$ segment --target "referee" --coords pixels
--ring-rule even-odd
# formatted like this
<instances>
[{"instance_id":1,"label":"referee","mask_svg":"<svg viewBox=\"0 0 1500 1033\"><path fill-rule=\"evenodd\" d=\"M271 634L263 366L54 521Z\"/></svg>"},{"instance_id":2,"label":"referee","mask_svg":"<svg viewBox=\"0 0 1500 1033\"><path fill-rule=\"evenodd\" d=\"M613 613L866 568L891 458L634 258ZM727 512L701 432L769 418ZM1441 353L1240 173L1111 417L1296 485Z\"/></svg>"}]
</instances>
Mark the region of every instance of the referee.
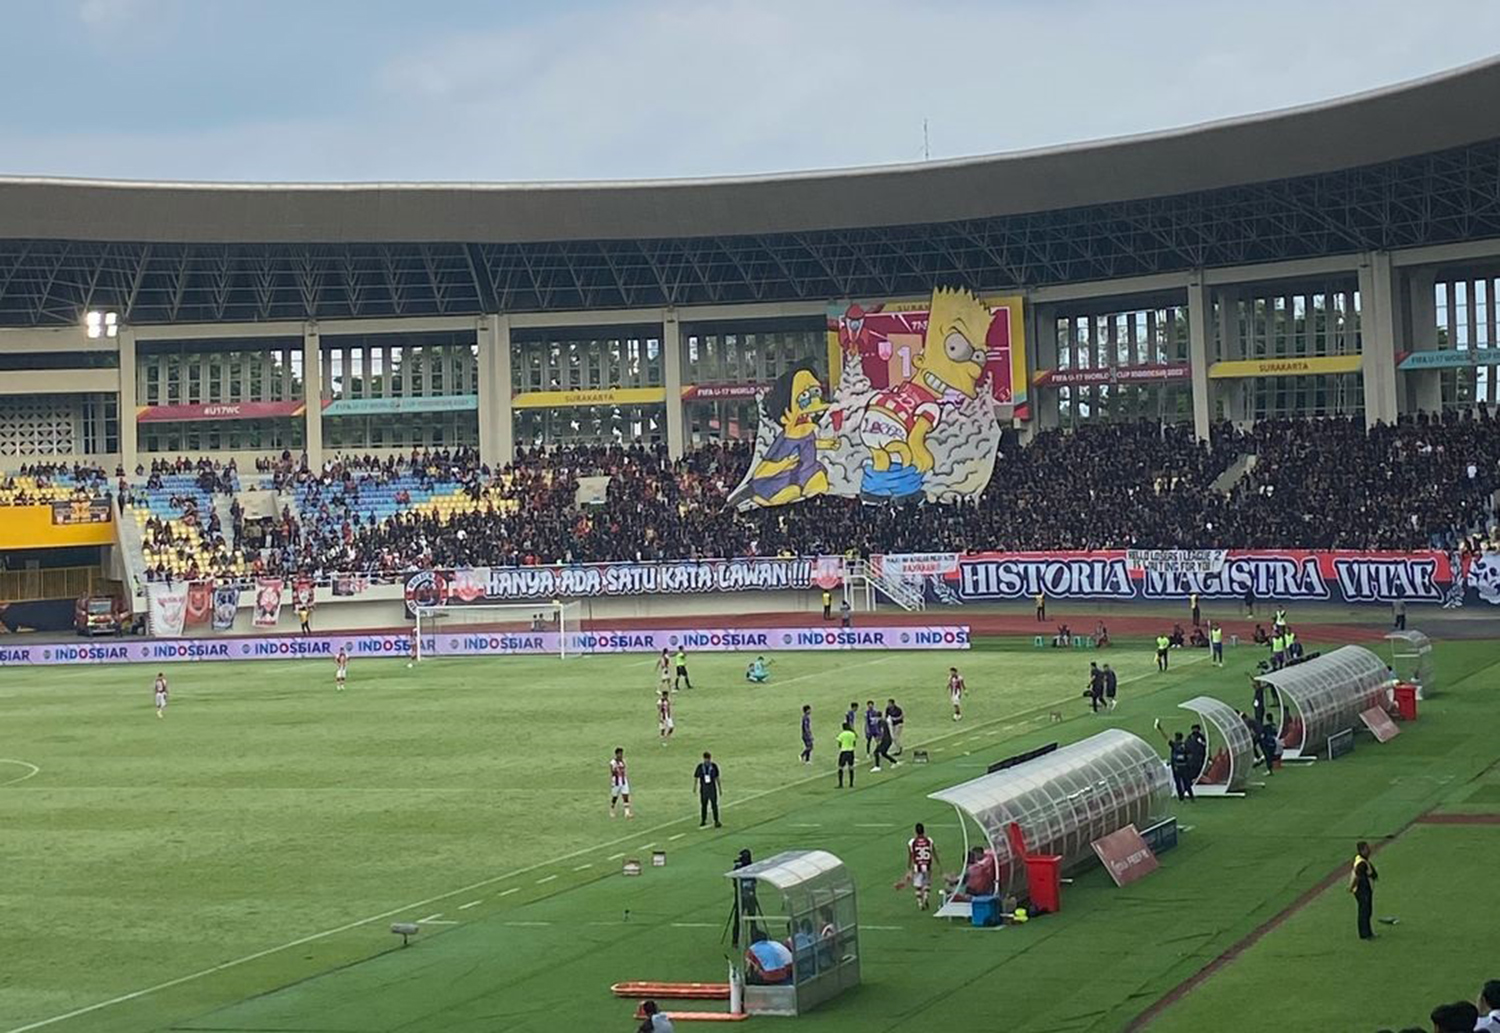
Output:
<instances>
[{"instance_id":1,"label":"referee","mask_svg":"<svg viewBox=\"0 0 1500 1033\"><path fill-rule=\"evenodd\" d=\"M846 720L836 738L838 746L838 786L843 789L845 772L847 768L850 789L854 788L855 766L855 751L858 740L858 736L853 730L851 721Z\"/></svg>"},{"instance_id":2,"label":"referee","mask_svg":"<svg viewBox=\"0 0 1500 1033\"><path fill-rule=\"evenodd\" d=\"M1358 935L1361 940L1375 939L1375 935L1371 927L1371 921L1373 909L1373 881L1378 880L1378 874L1370 859L1371 851L1368 842L1360 841L1357 845L1355 858L1352 863L1349 888L1357 903L1357 923Z\"/></svg>"},{"instance_id":3,"label":"referee","mask_svg":"<svg viewBox=\"0 0 1500 1033\"><path fill-rule=\"evenodd\" d=\"M702 760L696 767L694 773L694 783L700 796L700 828L707 825L709 811L712 810L715 828L721 827L719 811L720 773L718 765L712 761L710 752L705 751L702 756Z\"/></svg>"}]
</instances>

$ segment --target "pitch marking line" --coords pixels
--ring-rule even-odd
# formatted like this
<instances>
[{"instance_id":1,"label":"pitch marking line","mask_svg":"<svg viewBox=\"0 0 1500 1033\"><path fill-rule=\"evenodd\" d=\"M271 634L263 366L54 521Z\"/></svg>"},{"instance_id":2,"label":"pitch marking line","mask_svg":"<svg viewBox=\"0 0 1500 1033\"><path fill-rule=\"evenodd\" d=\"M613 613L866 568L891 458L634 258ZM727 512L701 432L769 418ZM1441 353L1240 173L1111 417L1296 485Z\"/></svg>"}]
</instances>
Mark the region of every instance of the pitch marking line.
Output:
<instances>
[{"instance_id":1,"label":"pitch marking line","mask_svg":"<svg viewBox=\"0 0 1500 1033\"><path fill-rule=\"evenodd\" d=\"M554 874L552 875L546 876L540 879L536 880L536 884L540 885L548 883L558 878L558 875Z\"/></svg>"},{"instance_id":2,"label":"pitch marking line","mask_svg":"<svg viewBox=\"0 0 1500 1033\"><path fill-rule=\"evenodd\" d=\"M618 852L609 856L607 859L611 861L620 859L624 857L626 852L622 851L623 852Z\"/></svg>"},{"instance_id":3,"label":"pitch marking line","mask_svg":"<svg viewBox=\"0 0 1500 1033\"><path fill-rule=\"evenodd\" d=\"M622 838L580 849L558 857L484 879L456 889L440 893L426 899L320 931L213 966L41 1020L11 1028L0 1033L25 1033L95 1012L169 989L286 951L460 895L616 845L626 840ZM826 771L737 798L736 803L745 804L783 790L826 778ZM924 745L951 739L957 730L914 745ZM1040 712L1076 699L1071 695L1060 702L1042 705L1035 709ZM655 828L660 831L691 819L680 818L659 825ZM1155 675L1160 672L1149 672L1120 681L1125 684ZM512 887L498 895L506 896L519 891L520 887ZM1200 662L1205 656L1180 664L1184 666ZM879 663L891 658L884 657L872 662ZM29 768L34 766L27 762L17 762Z\"/></svg>"},{"instance_id":4,"label":"pitch marking line","mask_svg":"<svg viewBox=\"0 0 1500 1033\"><path fill-rule=\"evenodd\" d=\"M856 823L854 827L861 828L891 828L895 827L893 823Z\"/></svg>"},{"instance_id":5,"label":"pitch marking line","mask_svg":"<svg viewBox=\"0 0 1500 1033\"><path fill-rule=\"evenodd\" d=\"M718 928L717 923L697 922L674 922L670 924L672 928Z\"/></svg>"},{"instance_id":6,"label":"pitch marking line","mask_svg":"<svg viewBox=\"0 0 1500 1033\"><path fill-rule=\"evenodd\" d=\"M573 872L579 872L593 867L593 863L587 863L573 867Z\"/></svg>"},{"instance_id":7,"label":"pitch marking line","mask_svg":"<svg viewBox=\"0 0 1500 1033\"><path fill-rule=\"evenodd\" d=\"M482 903L482 900L476 900L460 905L459 910L464 910L472 908Z\"/></svg>"},{"instance_id":8,"label":"pitch marking line","mask_svg":"<svg viewBox=\"0 0 1500 1033\"><path fill-rule=\"evenodd\" d=\"M443 912L438 912L419 920L418 924L429 924L440 918Z\"/></svg>"},{"instance_id":9,"label":"pitch marking line","mask_svg":"<svg viewBox=\"0 0 1500 1033\"><path fill-rule=\"evenodd\" d=\"M553 924L549 921L508 921L503 924L513 927L547 927Z\"/></svg>"},{"instance_id":10,"label":"pitch marking line","mask_svg":"<svg viewBox=\"0 0 1500 1033\"><path fill-rule=\"evenodd\" d=\"M0 787L18 784L38 775L42 769L38 766L29 762L15 759L0 758L0 765L14 765L29 769L25 774L0 782Z\"/></svg>"}]
</instances>

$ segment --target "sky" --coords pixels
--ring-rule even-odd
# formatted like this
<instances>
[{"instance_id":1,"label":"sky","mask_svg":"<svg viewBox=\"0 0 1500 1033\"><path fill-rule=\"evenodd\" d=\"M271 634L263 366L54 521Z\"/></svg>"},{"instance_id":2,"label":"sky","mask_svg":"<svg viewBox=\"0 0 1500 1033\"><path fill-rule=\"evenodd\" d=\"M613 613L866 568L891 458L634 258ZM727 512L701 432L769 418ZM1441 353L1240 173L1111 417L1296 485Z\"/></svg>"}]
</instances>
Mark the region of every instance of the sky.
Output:
<instances>
[{"instance_id":1,"label":"sky","mask_svg":"<svg viewBox=\"0 0 1500 1033\"><path fill-rule=\"evenodd\" d=\"M906 0L641 0L637 2L426 0L0 0L0 174L133 179L284 182L605 180L739 175L920 161L933 160L1018 150L1163 129L1326 99L1438 72L1500 52L1500 3L1495 0Z\"/></svg>"}]
</instances>

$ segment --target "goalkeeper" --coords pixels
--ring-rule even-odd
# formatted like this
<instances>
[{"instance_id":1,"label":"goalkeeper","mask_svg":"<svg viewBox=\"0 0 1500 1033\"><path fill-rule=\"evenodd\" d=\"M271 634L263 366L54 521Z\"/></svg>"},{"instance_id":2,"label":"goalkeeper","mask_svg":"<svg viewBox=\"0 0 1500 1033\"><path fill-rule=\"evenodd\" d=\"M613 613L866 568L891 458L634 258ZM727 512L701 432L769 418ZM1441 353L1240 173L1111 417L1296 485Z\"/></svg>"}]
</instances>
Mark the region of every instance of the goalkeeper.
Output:
<instances>
[{"instance_id":1,"label":"goalkeeper","mask_svg":"<svg viewBox=\"0 0 1500 1033\"><path fill-rule=\"evenodd\" d=\"M769 678L768 663L763 656L757 656L747 668L745 676L748 681L758 684L765 683Z\"/></svg>"}]
</instances>

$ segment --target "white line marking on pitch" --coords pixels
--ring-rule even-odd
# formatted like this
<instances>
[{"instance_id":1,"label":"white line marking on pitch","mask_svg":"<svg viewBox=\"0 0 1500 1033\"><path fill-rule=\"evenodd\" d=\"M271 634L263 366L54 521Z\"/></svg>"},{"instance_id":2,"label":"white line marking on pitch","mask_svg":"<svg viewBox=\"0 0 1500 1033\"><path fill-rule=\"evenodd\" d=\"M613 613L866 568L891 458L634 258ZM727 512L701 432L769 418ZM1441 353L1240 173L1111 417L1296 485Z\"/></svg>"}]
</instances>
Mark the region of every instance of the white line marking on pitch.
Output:
<instances>
[{"instance_id":1,"label":"white line marking on pitch","mask_svg":"<svg viewBox=\"0 0 1500 1033\"><path fill-rule=\"evenodd\" d=\"M419 920L418 924L428 924L433 922L441 917L442 912L439 912Z\"/></svg>"},{"instance_id":2,"label":"white line marking on pitch","mask_svg":"<svg viewBox=\"0 0 1500 1033\"><path fill-rule=\"evenodd\" d=\"M861 828L890 828L895 827L893 823L856 823L854 827Z\"/></svg>"},{"instance_id":3,"label":"white line marking on pitch","mask_svg":"<svg viewBox=\"0 0 1500 1033\"><path fill-rule=\"evenodd\" d=\"M508 921L503 924L514 927L546 927L552 924L550 921Z\"/></svg>"},{"instance_id":4,"label":"white line marking on pitch","mask_svg":"<svg viewBox=\"0 0 1500 1033\"><path fill-rule=\"evenodd\" d=\"M577 872L592 868L594 864L590 863L586 863L573 868L573 872Z\"/></svg>"},{"instance_id":5,"label":"white line marking on pitch","mask_svg":"<svg viewBox=\"0 0 1500 1033\"><path fill-rule=\"evenodd\" d=\"M460 905L459 910L469 909L482 903L482 900L476 900Z\"/></svg>"},{"instance_id":6,"label":"white line marking on pitch","mask_svg":"<svg viewBox=\"0 0 1500 1033\"><path fill-rule=\"evenodd\" d=\"M38 766L29 762L13 759L0 758L0 764L21 766L30 769L27 773L0 783L1 787L17 784L36 776L42 769Z\"/></svg>"},{"instance_id":7,"label":"white line marking on pitch","mask_svg":"<svg viewBox=\"0 0 1500 1033\"><path fill-rule=\"evenodd\" d=\"M556 874L546 876L535 881L537 885L548 883L558 878Z\"/></svg>"},{"instance_id":8,"label":"white line marking on pitch","mask_svg":"<svg viewBox=\"0 0 1500 1033\"><path fill-rule=\"evenodd\" d=\"M640 850L645 850L655 846L655 842L654 841L643 844L636 849Z\"/></svg>"},{"instance_id":9,"label":"white line marking on pitch","mask_svg":"<svg viewBox=\"0 0 1500 1033\"><path fill-rule=\"evenodd\" d=\"M669 842L678 840L686 836L689 833L683 832L672 835L668 839Z\"/></svg>"},{"instance_id":10,"label":"white line marking on pitch","mask_svg":"<svg viewBox=\"0 0 1500 1033\"><path fill-rule=\"evenodd\" d=\"M554 865L578 858L626 841L621 837L496 875L411 903L316 932L212 966L44 1019L5 1030L0 1033L25 1033L135 1000L311 943L462 895ZM826 773L822 772L735 798L735 806L747 804L780 791L805 785L826 778ZM939 750L926 744L952 739L955 731L913 744ZM664 830L691 819L679 818L658 825L655 830ZM1120 680L1125 684L1151 675L1144 674ZM513 887L498 894L504 897L518 891L520 887ZM1183 666L1206 660L1207 655L1184 662ZM1070 695L1064 702L1074 700Z\"/></svg>"},{"instance_id":11,"label":"white line marking on pitch","mask_svg":"<svg viewBox=\"0 0 1500 1033\"><path fill-rule=\"evenodd\" d=\"M677 928L718 928L718 923L694 922L673 922L670 927Z\"/></svg>"},{"instance_id":12,"label":"white line marking on pitch","mask_svg":"<svg viewBox=\"0 0 1500 1033\"><path fill-rule=\"evenodd\" d=\"M870 925L862 923L858 927L862 930L889 931L904 931L905 927L901 926L881 925Z\"/></svg>"},{"instance_id":13,"label":"white line marking on pitch","mask_svg":"<svg viewBox=\"0 0 1500 1033\"><path fill-rule=\"evenodd\" d=\"M618 852L609 856L607 859L611 861L620 859L626 856L626 852L622 851L623 852Z\"/></svg>"},{"instance_id":14,"label":"white line marking on pitch","mask_svg":"<svg viewBox=\"0 0 1500 1033\"><path fill-rule=\"evenodd\" d=\"M440 926L449 925L456 925L461 923L454 920L431 920L418 924L436 925Z\"/></svg>"},{"instance_id":15,"label":"white line marking on pitch","mask_svg":"<svg viewBox=\"0 0 1500 1033\"><path fill-rule=\"evenodd\" d=\"M820 828L822 827L821 823L793 823L791 827L798 828Z\"/></svg>"}]
</instances>

